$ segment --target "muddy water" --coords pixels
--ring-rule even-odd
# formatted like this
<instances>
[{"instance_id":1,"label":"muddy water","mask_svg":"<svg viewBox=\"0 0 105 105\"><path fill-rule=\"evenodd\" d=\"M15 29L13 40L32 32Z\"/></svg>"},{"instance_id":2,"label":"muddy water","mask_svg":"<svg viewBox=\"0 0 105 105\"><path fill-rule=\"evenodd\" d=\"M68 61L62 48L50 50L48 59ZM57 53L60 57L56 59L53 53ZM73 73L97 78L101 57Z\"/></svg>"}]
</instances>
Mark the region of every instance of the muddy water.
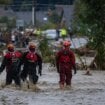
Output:
<instances>
[{"instance_id":1,"label":"muddy water","mask_svg":"<svg viewBox=\"0 0 105 105\"><path fill-rule=\"evenodd\" d=\"M25 90L22 89L18 90L12 87L15 85L11 85L10 87L2 88L0 91L0 105L105 105L105 98L104 100L105 94L105 72L103 71L92 71L92 76L89 76L83 75L85 71L78 71L76 75L73 75L72 82L72 88L70 89L60 90L59 87L58 83L59 79L58 77L59 77L55 69L56 68L49 68L49 66L48 65L44 65L43 70L43 74L40 78L38 83L38 87L42 90L38 91L31 91L27 89ZM3 72L0 76L0 80L3 82L5 78L5 72Z\"/></svg>"}]
</instances>

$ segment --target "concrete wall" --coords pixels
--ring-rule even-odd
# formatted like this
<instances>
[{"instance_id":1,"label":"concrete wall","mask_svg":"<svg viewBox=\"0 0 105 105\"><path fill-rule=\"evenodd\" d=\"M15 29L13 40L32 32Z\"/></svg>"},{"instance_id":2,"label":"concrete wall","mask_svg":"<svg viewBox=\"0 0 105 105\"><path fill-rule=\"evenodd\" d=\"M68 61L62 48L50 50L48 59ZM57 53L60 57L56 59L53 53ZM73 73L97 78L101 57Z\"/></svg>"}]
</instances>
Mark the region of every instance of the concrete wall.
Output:
<instances>
[{"instance_id":1,"label":"concrete wall","mask_svg":"<svg viewBox=\"0 0 105 105\"><path fill-rule=\"evenodd\" d=\"M32 12L31 11L29 12L25 11L27 12L14 12L11 10L7 10L7 11L2 8L0 8L0 16L5 16L3 15L7 16L11 16L14 17L14 16L18 18L16 19L20 19L23 20L27 23L33 22L32 21ZM66 23L69 27L70 24L70 22L73 18L72 14L73 16L73 12L74 6L72 5L56 5L56 6L58 13L62 11L61 10L59 10L63 8L64 12L63 20L64 18L66 21ZM37 11L36 14L36 20L40 21L41 22L45 22L44 19L46 17L47 11Z\"/></svg>"},{"instance_id":2,"label":"concrete wall","mask_svg":"<svg viewBox=\"0 0 105 105\"><path fill-rule=\"evenodd\" d=\"M67 20L66 21L66 24L69 26L71 22L71 21L73 18L73 14L74 6L72 5L67 5L63 6L65 5L60 5L60 7L62 7L64 11L64 14L63 19ZM28 23L32 21L32 12L16 12L16 17L17 15L18 19L24 19L24 21ZM47 11L37 11L36 14L36 20L40 21L41 22L45 22L44 19L46 16ZM56 5L56 7L57 7L57 6ZM60 11L60 10L59 9L59 11Z\"/></svg>"}]
</instances>

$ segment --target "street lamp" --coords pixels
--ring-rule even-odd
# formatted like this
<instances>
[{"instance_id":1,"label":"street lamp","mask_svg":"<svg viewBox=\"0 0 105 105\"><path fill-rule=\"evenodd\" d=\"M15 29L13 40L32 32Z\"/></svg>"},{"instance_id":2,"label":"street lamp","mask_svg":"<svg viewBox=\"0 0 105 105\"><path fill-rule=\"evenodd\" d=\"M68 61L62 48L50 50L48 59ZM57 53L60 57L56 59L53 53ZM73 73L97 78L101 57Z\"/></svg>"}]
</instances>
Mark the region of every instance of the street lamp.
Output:
<instances>
[{"instance_id":1,"label":"street lamp","mask_svg":"<svg viewBox=\"0 0 105 105\"><path fill-rule=\"evenodd\" d=\"M32 22L33 26L36 26L36 12L37 0L35 0L33 1L32 12Z\"/></svg>"}]
</instances>

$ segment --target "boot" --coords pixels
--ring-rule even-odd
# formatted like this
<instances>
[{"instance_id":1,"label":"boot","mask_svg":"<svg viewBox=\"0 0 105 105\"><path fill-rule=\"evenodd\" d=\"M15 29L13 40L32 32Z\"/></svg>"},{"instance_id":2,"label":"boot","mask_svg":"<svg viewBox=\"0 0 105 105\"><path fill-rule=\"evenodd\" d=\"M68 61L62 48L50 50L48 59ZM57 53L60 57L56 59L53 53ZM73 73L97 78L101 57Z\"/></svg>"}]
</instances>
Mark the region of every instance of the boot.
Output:
<instances>
[{"instance_id":1,"label":"boot","mask_svg":"<svg viewBox=\"0 0 105 105\"><path fill-rule=\"evenodd\" d=\"M71 85L66 85L66 89L71 89Z\"/></svg>"},{"instance_id":2,"label":"boot","mask_svg":"<svg viewBox=\"0 0 105 105\"><path fill-rule=\"evenodd\" d=\"M5 88L6 86L6 84L5 83L1 83L1 88Z\"/></svg>"},{"instance_id":3,"label":"boot","mask_svg":"<svg viewBox=\"0 0 105 105\"><path fill-rule=\"evenodd\" d=\"M28 83L27 87L30 89L34 88L33 87L33 83L30 81L28 81Z\"/></svg>"},{"instance_id":4,"label":"boot","mask_svg":"<svg viewBox=\"0 0 105 105\"><path fill-rule=\"evenodd\" d=\"M33 88L34 86L33 90L36 91L40 91L41 90L35 83L34 85Z\"/></svg>"},{"instance_id":5,"label":"boot","mask_svg":"<svg viewBox=\"0 0 105 105\"><path fill-rule=\"evenodd\" d=\"M60 89L63 90L64 90L64 84L60 84Z\"/></svg>"},{"instance_id":6,"label":"boot","mask_svg":"<svg viewBox=\"0 0 105 105\"><path fill-rule=\"evenodd\" d=\"M33 91L39 91L41 89L35 84L33 84L30 80L29 85L30 89Z\"/></svg>"},{"instance_id":7,"label":"boot","mask_svg":"<svg viewBox=\"0 0 105 105\"><path fill-rule=\"evenodd\" d=\"M86 73L84 74L87 75L91 76L93 74L90 73L90 69L87 69Z\"/></svg>"},{"instance_id":8,"label":"boot","mask_svg":"<svg viewBox=\"0 0 105 105\"><path fill-rule=\"evenodd\" d=\"M21 85L17 85L15 86L17 90L20 90L21 89Z\"/></svg>"},{"instance_id":9,"label":"boot","mask_svg":"<svg viewBox=\"0 0 105 105\"><path fill-rule=\"evenodd\" d=\"M25 80L22 84L22 90L23 90L27 91L29 88L29 84L28 80Z\"/></svg>"}]
</instances>

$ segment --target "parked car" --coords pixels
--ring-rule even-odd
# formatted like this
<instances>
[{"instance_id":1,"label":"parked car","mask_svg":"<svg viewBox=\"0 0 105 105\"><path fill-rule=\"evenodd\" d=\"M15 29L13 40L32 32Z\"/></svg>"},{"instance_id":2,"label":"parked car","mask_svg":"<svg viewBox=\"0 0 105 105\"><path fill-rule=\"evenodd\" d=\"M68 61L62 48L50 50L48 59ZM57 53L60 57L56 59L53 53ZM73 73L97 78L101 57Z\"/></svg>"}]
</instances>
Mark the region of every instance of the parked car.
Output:
<instances>
[{"instance_id":1,"label":"parked car","mask_svg":"<svg viewBox=\"0 0 105 105\"><path fill-rule=\"evenodd\" d=\"M54 29L49 29L44 31L43 30L43 35L48 39L52 39L57 40L58 36L56 30Z\"/></svg>"}]
</instances>

